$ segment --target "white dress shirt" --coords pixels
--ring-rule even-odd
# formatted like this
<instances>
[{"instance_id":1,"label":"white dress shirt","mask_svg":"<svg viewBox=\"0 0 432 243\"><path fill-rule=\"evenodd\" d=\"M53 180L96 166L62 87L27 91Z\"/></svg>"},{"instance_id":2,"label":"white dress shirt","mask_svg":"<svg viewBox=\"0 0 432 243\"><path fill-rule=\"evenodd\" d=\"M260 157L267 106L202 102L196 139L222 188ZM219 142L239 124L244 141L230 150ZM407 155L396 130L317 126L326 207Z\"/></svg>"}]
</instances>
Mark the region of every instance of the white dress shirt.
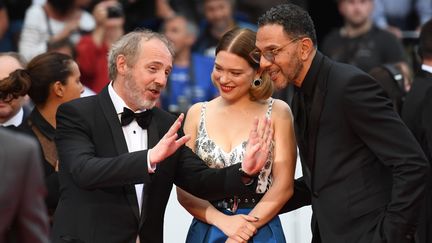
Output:
<instances>
[{"instance_id":1,"label":"white dress shirt","mask_svg":"<svg viewBox=\"0 0 432 243\"><path fill-rule=\"evenodd\" d=\"M2 124L0 124L0 126L7 126L12 125L16 127L17 127L22 123L24 114L24 113L22 106L17 114L16 114L11 118L4 123Z\"/></svg>"},{"instance_id":2,"label":"white dress shirt","mask_svg":"<svg viewBox=\"0 0 432 243\"><path fill-rule=\"evenodd\" d=\"M127 125L122 127L123 132L127 145L129 152L134 152L136 151L148 149L148 140L147 129L142 129L134 119L131 123ZM109 95L114 105L116 112L120 121L121 117L121 113L123 112L124 107L129 108L124 101L115 91L112 86L111 82L108 88ZM135 184L135 188L136 192L139 209L140 214L142 210L142 195L144 184ZM147 153L147 160L149 173L154 173L156 168L151 166L149 157L149 153Z\"/></svg>"},{"instance_id":3,"label":"white dress shirt","mask_svg":"<svg viewBox=\"0 0 432 243\"><path fill-rule=\"evenodd\" d=\"M422 64L421 68L423 68L421 69L427 72L432 73L432 66L426 65L427 64Z\"/></svg>"}]
</instances>

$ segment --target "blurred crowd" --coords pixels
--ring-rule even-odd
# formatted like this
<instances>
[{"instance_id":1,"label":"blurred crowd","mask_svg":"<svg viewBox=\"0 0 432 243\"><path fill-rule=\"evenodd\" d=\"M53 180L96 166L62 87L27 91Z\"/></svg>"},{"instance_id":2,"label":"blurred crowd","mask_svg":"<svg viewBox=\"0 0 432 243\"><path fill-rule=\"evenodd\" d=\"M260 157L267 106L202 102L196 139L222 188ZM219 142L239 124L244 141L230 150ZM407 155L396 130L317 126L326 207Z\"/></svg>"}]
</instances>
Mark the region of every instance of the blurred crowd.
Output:
<instances>
[{"instance_id":1,"label":"blurred crowd","mask_svg":"<svg viewBox=\"0 0 432 243\"><path fill-rule=\"evenodd\" d=\"M169 84L161 100L161 106L173 113L185 112L191 105L197 102L211 99L217 95L209 77L213 67L214 49L218 41L225 32L236 26L256 30L256 19L269 8L281 3L292 2L308 10L316 24L318 39L318 49L335 60L353 64L367 72L384 64L393 66L403 74L406 92L410 87L414 73L420 69L421 62L416 50L420 28L432 15L432 4L430 0L403 0L396 2L388 0L339 1L275 0L264 1L228 0L156 0L150 1L128 0L24 0L18 1L0 0L0 52L17 52L29 61L37 55L49 51L57 51L71 55L78 62L86 95L100 92L109 81L106 56L112 43L126 33L137 28L145 28L164 33L175 44L176 52L173 71ZM278 97L290 95L289 88L274 94Z\"/></svg>"}]
</instances>

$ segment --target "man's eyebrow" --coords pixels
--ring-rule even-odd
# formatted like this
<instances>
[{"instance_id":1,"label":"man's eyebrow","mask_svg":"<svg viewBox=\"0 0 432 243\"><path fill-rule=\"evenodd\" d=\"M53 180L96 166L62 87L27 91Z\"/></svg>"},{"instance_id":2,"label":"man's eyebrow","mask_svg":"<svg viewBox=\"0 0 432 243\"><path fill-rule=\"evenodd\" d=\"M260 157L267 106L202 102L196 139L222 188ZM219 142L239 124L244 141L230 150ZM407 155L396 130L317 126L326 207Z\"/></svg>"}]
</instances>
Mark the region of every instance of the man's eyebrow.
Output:
<instances>
[{"instance_id":1,"label":"man's eyebrow","mask_svg":"<svg viewBox=\"0 0 432 243\"><path fill-rule=\"evenodd\" d=\"M279 47L277 44L271 44L263 48L263 50L270 50L275 49Z\"/></svg>"},{"instance_id":2,"label":"man's eyebrow","mask_svg":"<svg viewBox=\"0 0 432 243\"><path fill-rule=\"evenodd\" d=\"M164 64L162 62L158 61L152 61L146 64L149 65L154 65L163 66Z\"/></svg>"}]
</instances>

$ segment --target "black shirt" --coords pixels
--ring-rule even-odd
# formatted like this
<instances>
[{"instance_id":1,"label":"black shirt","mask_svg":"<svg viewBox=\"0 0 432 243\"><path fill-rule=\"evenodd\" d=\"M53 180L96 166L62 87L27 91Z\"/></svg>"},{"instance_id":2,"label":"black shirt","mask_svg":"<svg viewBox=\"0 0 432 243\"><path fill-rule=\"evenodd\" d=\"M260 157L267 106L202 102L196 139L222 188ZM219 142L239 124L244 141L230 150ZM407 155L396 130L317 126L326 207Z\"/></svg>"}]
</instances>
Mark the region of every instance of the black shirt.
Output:
<instances>
[{"instance_id":1,"label":"black shirt","mask_svg":"<svg viewBox=\"0 0 432 243\"><path fill-rule=\"evenodd\" d=\"M354 65L366 72L368 72L373 68L384 64L405 61L405 53L401 42L389 32L382 30L376 27L372 27L367 33L353 38L342 36L340 30L335 30L328 34L325 38L320 49L323 53L332 59L337 61Z\"/></svg>"}]
</instances>

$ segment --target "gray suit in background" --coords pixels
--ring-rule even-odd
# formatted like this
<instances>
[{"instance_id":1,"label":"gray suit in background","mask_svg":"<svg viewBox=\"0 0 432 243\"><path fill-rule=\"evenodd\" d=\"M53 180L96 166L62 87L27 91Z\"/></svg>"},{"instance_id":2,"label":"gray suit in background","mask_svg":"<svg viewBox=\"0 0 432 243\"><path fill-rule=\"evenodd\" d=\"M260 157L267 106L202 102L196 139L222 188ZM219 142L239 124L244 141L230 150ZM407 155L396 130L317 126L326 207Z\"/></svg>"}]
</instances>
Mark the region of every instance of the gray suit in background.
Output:
<instances>
[{"instance_id":1,"label":"gray suit in background","mask_svg":"<svg viewBox=\"0 0 432 243\"><path fill-rule=\"evenodd\" d=\"M47 211L44 202L44 198L46 191L43 179L39 150L35 141L28 137L11 132L4 129L0 128L0 243L8 242L27 243L42 243L49 242L48 234L49 230Z\"/></svg>"}]
</instances>

